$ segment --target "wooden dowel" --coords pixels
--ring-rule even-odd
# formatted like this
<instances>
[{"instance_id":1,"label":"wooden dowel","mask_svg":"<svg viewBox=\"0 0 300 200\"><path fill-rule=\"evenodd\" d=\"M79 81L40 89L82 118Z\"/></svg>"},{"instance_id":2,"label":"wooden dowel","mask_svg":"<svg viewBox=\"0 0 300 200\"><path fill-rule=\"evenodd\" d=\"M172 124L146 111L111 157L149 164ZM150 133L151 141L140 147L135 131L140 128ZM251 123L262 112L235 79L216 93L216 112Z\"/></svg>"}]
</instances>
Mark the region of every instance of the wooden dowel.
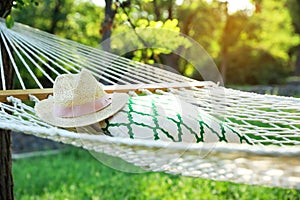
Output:
<instances>
[{"instance_id":1,"label":"wooden dowel","mask_svg":"<svg viewBox=\"0 0 300 200\"><path fill-rule=\"evenodd\" d=\"M48 88L50 89L36 89L18 90L10 90L0 91L0 102L7 102L7 97L13 96L14 97L23 100L21 101L29 100L29 95L33 95L40 99L44 99L48 97L51 94L53 94L53 92L52 88Z\"/></svg>"},{"instance_id":2,"label":"wooden dowel","mask_svg":"<svg viewBox=\"0 0 300 200\"><path fill-rule=\"evenodd\" d=\"M170 88L174 88L175 89L179 88L202 87L203 87L214 84L211 82L202 82L194 81L196 82L180 83L175 83L155 84L157 85L151 84L140 84L124 85L120 85L104 86L103 89L108 93L112 93L116 92L121 93L126 93L130 91L134 91L139 94L141 89L146 89L152 92L155 92L155 90L161 90L166 91ZM14 97L21 99L22 101L29 100L29 95L33 95L37 97L38 99L43 100L41 99L46 99L48 96L53 94L53 90L52 88L49 88L45 89L38 89L16 90L10 90L0 91L0 102L7 102L7 97L13 96Z\"/></svg>"}]
</instances>

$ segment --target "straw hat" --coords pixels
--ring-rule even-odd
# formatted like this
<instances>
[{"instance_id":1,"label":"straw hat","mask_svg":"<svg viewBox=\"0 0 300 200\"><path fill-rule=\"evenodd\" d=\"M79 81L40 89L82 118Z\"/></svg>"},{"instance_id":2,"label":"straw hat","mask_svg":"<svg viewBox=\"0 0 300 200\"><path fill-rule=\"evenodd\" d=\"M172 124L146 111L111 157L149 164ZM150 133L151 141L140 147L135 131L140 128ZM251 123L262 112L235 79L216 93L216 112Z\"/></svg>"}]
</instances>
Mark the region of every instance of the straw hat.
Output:
<instances>
[{"instance_id":1,"label":"straw hat","mask_svg":"<svg viewBox=\"0 0 300 200\"><path fill-rule=\"evenodd\" d=\"M113 115L117 112L127 103L128 95L124 93L107 94L103 89L101 84L93 77L91 73L86 70L82 70L79 74L66 74L58 76L54 82L53 91L53 98L40 101L36 104L35 109L38 116L43 120L48 123L56 126L68 128L69 127L77 127L90 125L103 120Z\"/></svg>"}]
</instances>

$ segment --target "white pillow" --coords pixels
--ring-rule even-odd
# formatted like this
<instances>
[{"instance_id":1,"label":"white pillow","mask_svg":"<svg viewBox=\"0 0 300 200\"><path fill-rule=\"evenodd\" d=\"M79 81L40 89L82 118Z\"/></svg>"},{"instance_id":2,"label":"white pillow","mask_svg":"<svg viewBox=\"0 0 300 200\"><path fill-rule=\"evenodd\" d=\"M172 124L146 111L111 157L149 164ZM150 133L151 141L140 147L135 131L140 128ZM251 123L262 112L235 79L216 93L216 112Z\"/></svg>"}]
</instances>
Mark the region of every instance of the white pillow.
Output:
<instances>
[{"instance_id":1,"label":"white pillow","mask_svg":"<svg viewBox=\"0 0 300 200\"><path fill-rule=\"evenodd\" d=\"M249 138L235 130L196 106L185 102L173 95L151 95L147 96L143 96L131 97L122 110L110 118L100 122L100 126L105 133L114 137L129 137L133 139L139 139L160 140L178 142L191 142L195 143L202 142L217 142L240 143L247 143L251 144Z\"/></svg>"}]
</instances>

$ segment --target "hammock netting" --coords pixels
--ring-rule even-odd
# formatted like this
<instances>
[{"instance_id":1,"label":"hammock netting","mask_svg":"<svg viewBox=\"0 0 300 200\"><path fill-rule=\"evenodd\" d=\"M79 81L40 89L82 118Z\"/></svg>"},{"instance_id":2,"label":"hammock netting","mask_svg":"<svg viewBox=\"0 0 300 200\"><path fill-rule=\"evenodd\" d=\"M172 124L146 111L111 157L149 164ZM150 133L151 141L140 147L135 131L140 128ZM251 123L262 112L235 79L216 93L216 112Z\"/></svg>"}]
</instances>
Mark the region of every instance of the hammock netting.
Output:
<instances>
[{"instance_id":1,"label":"hammock netting","mask_svg":"<svg viewBox=\"0 0 300 200\"><path fill-rule=\"evenodd\" d=\"M0 24L0 35L15 72L15 88L25 90L35 88L43 89L52 86L56 76L66 73L77 73L83 68L88 69L101 82L106 85L104 89L114 88L127 86L130 99L123 109L116 115L100 123L100 128L110 136L93 133L87 126L80 129L64 129L50 125L40 119L35 113L33 105L40 100L35 96L29 93L29 101L23 101L14 96L7 97L7 103L0 102L0 128L22 132L118 157L143 169L223 181L300 189L300 99L295 98L256 94L222 87L212 82L206 81L201 82L155 67L137 62L46 33L18 23L11 29L7 29L3 20ZM179 105L185 104L196 110L197 115L193 116L183 110L175 109L173 105L177 102L184 102ZM0 58L0 71L2 88L1 95L9 93L6 89L3 64ZM158 85L157 89L148 90L148 85Z\"/></svg>"}]
</instances>

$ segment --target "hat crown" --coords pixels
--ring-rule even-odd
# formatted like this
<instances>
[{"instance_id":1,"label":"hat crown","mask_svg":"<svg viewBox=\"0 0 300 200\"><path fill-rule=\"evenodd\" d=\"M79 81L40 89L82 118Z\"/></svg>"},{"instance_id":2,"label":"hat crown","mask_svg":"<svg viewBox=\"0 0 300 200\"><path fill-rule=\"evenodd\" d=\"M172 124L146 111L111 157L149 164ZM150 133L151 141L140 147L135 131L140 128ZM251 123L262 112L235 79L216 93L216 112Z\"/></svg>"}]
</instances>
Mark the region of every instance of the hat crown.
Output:
<instances>
[{"instance_id":1,"label":"hat crown","mask_svg":"<svg viewBox=\"0 0 300 200\"><path fill-rule=\"evenodd\" d=\"M57 77L54 84L53 89L54 97L54 101L56 104L66 106L79 105L94 101L95 99L100 98L106 95L105 91L103 89L101 84L86 70L82 70L79 74L65 74Z\"/></svg>"}]
</instances>

